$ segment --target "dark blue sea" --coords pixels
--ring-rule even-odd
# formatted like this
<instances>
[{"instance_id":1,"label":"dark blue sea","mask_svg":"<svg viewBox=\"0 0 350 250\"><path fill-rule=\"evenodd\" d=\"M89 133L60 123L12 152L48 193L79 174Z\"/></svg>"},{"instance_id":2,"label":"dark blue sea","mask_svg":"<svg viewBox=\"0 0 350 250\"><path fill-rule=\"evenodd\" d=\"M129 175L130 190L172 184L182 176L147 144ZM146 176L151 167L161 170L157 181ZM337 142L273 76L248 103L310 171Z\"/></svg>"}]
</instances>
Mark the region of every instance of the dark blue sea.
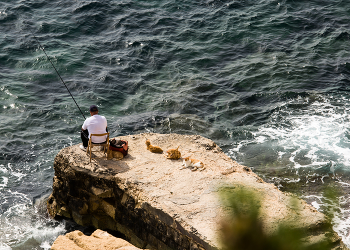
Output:
<instances>
[{"instance_id":1,"label":"dark blue sea","mask_svg":"<svg viewBox=\"0 0 350 250\"><path fill-rule=\"evenodd\" d=\"M0 0L0 249L49 249L56 237L67 232L67 222L50 220L45 211L45 198L52 192L53 159L61 148L80 143L80 131L84 118L34 37L39 40L85 116L89 116L88 107L93 104L98 105L101 114L107 118L109 131L115 136L146 132L192 134L198 134L213 140L234 160L251 168L266 181L275 184L280 190L295 193L320 211L329 206L336 206L333 227L350 247L350 92L350 1L340 0L254 0L195 0L191 1L159 0L136 1L128 0L75 0ZM332 203L322 195L328 186L339 188L337 203Z\"/></svg>"}]
</instances>

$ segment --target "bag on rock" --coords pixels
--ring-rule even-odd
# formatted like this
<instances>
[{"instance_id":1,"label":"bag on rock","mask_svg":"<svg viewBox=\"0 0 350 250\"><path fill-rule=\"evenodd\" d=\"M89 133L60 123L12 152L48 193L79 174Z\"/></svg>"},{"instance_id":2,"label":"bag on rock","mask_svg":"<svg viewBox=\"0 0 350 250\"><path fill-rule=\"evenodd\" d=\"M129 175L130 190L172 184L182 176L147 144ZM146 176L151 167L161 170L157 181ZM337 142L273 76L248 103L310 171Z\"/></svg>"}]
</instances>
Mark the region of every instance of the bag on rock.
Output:
<instances>
[{"instance_id":1,"label":"bag on rock","mask_svg":"<svg viewBox=\"0 0 350 250\"><path fill-rule=\"evenodd\" d=\"M114 151L118 151L122 153L125 157L128 153L128 141L123 140L119 140L113 139L111 140L110 141L110 150Z\"/></svg>"}]
</instances>

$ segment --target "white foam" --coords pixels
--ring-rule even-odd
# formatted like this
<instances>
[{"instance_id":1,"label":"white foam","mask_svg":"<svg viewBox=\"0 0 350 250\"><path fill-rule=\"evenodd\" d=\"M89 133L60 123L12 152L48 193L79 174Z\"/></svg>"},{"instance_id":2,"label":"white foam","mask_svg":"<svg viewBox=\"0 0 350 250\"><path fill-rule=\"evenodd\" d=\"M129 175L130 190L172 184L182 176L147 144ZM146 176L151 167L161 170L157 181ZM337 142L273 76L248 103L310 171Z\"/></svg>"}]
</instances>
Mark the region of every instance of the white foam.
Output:
<instances>
[{"instance_id":1,"label":"white foam","mask_svg":"<svg viewBox=\"0 0 350 250\"><path fill-rule=\"evenodd\" d=\"M9 171L4 167L5 166L1 164L0 167L0 171L4 173L7 173Z\"/></svg>"},{"instance_id":2,"label":"white foam","mask_svg":"<svg viewBox=\"0 0 350 250\"><path fill-rule=\"evenodd\" d=\"M11 174L19 179L16 179L19 181L20 180L25 176L27 175L25 174L24 174L16 172L12 172Z\"/></svg>"},{"instance_id":3,"label":"white foam","mask_svg":"<svg viewBox=\"0 0 350 250\"><path fill-rule=\"evenodd\" d=\"M334 230L342 237L342 241L348 246L350 246L350 226L349 228L350 222L350 210L346 210L342 209L341 210L338 214L337 212L334 214L333 225Z\"/></svg>"},{"instance_id":4,"label":"white foam","mask_svg":"<svg viewBox=\"0 0 350 250\"><path fill-rule=\"evenodd\" d=\"M320 206L320 204L315 201L314 200L311 204L315 209L319 210Z\"/></svg>"},{"instance_id":5,"label":"white foam","mask_svg":"<svg viewBox=\"0 0 350 250\"><path fill-rule=\"evenodd\" d=\"M50 242L45 241L43 242L41 242L43 243L39 246L45 250L50 250L51 246L49 243Z\"/></svg>"},{"instance_id":6,"label":"white foam","mask_svg":"<svg viewBox=\"0 0 350 250\"><path fill-rule=\"evenodd\" d=\"M2 225L0 229L0 241L5 246L14 247L17 243L24 242L30 239L35 239L42 249L50 249L50 246L57 237L65 232L65 228L63 222L57 225L57 221L53 222L53 220L43 215L37 213L37 209L30 204L30 200L27 196L26 199L19 199L16 205L10 207L2 214L0 214L0 224ZM20 195L15 192L8 195L13 198L13 194ZM25 194L21 195L25 198ZM21 200L22 204L18 204Z\"/></svg>"},{"instance_id":7,"label":"white foam","mask_svg":"<svg viewBox=\"0 0 350 250\"><path fill-rule=\"evenodd\" d=\"M8 178L3 176L2 179L3 179L3 183L0 183L0 189L1 189L7 186L8 182Z\"/></svg>"},{"instance_id":8,"label":"white foam","mask_svg":"<svg viewBox=\"0 0 350 250\"><path fill-rule=\"evenodd\" d=\"M318 98L324 100L314 102L304 109L291 109L288 104L299 104L301 103L308 104L309 100L300 98L281 105L279 109L271 115L270 121L257 129L259 130L253 133L254 138L251 140L242 141L236 148L232 148L230 152L234 154L236 151L239 155L241 147L257 144L266 145L266 147L278 147L278 153L279 157L289 154L289 161L295 168L308 167L332 166L331 172L336 171L336 168L340 166L350 169L350 149L348 146L350 142L346 136L350 123L348 118L348 114L350 110L349 103L346 101L342 107L332 105L331 101L323 96L318 96ZM305 160L300 161L301 158Z\"/></svg>"},{"instance_id":9,"label":"white foam","mask_svg":"<svg viewBox=\"0 0 350 250\"><path fill-rule=\"evenodd\" d=\"M0 243L0 250L11 250L12 248L6 244L1 242Z\"/></svg>"},{"instance_id":10,"label":"white foam","mask_svg":"<svg viewBox=\"0 0 350 250\"><path fill-rule=\"evenodd\" d=\"M256 139L257 142L260 143L264 143L262 142L266 141L266 137L264 136L258 136Z\"/></svg>"}]
</instances>

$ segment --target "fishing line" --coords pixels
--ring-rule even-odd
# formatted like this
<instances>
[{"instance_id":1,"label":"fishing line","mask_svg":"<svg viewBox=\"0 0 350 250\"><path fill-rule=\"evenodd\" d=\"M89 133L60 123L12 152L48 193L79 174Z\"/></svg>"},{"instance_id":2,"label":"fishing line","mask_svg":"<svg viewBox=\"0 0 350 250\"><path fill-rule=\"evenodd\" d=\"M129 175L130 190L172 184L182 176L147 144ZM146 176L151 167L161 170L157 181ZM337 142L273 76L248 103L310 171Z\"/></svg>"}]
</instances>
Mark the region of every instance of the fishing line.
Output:
<instances>
[{"instance_id":1,"label":"fishing line","mask_svg":"<svg viewBox=\"0 0 350 250\"><path fill-rule=\"evenodd\" d=\"M48 59L55 70L57 74L68 91L76 105L80 111L82 115L84 118L85 119L86 119L84 115L74 98L67 86L58 72L56 68L48 56L45 50L41 45L39 41L36 36L35 36L33 32L32 33L32 34L36 40L39 45L39 46L43 51L45 54L47 58Z\"/></svg>"}]
</instances>

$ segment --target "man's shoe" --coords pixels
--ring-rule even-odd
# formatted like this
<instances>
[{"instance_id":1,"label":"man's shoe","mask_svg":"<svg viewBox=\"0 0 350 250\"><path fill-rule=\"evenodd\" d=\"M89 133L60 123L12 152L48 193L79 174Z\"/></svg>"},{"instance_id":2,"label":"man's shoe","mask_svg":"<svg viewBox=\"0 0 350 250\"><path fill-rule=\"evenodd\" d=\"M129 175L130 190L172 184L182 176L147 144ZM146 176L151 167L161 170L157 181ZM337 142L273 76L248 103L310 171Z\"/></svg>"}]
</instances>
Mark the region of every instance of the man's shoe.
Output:
<instances>
[{"instance_id":1,"label":"man's shoe","mask_svg":"<svg viewBox=\"0 0 350 250\"><path fill-rule=\"evenodd\" d=\"M82 145L80 145L80 149L83 149L81 150L86 151L87 147L85 147Z\"/></svg>"}]
</instances>

